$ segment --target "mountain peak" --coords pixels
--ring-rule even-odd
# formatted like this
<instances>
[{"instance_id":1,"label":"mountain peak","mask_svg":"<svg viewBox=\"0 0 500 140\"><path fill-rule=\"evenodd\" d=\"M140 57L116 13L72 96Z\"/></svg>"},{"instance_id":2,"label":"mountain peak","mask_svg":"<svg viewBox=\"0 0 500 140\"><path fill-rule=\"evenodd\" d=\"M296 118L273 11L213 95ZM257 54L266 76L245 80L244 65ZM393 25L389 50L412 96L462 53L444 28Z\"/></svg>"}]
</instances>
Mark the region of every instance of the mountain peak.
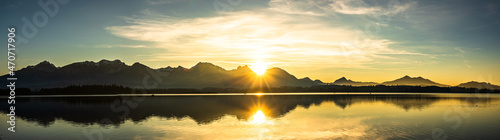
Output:
<instances>
[{"instance_id":1,"label":"mountain peak","mask_svg":"<svg viewBox=\"0 0 500 140\"><path fill-rule=\"evenodd\" d=\"M123 63L121 60L117 59L116 59L112 61L106 59L103 59L97 63Z\"/></svg>"},{"instance_id":2,"label":"mountain peak","mask_svg":"<svg viewBox=\"0 0 500 140\"><path fill-rule=\"evenodd\" d=\"M244 65L246 66L238 66L236 70L235 71L249 72L253 72L248 65Z\"/></svg>"},{"instance_id":3,"label":"mountain peak","mask_svg":"<svg viewBox=\"0 0 500 140\"><path fill-rule=\"evenodd\" d=\"M194 66L192 67L217 67L217 66L209 62L199 62Z\"/></svg>"},{"instance_id":4,"label":"mountain peak","mask_svg":"<svg viewBox=\"0 0 500 140\"><path fill-rule=\"evenodd\" d=\"M339 84L347 82L349 82L349 80L348 80L344 77L342 77L333 82L336 84Z\"/></svg>"},{"instance_id":5,"label":"mountain peak","mask_svg":"<svg viewBox=\"0 0 500 140\"><path fill-rule=\"evenodd\" d=\"M124 65L126 64L121 61L117 59L116 59L113 61L108 60L104 59L103 59L96 64L98 65L106 65L121 66L126 66Z\"/></svg>"},{"instance_id":6,"label":"mountain peak","mask_svg":"<svg viewBox=\"0 0 500 140\"><path fill-rule=\"evenodd\" d=\"M360 86L371 86L376 85L379 83L371 82L365 82L353 81L344 77L342 77L337 80L333 82L333 84L338 85L343 85Z\"/></svg>"},{"instance_id":7,"label":"mountain peak","mask_svg":"<svg viewBox=\"0 0 500 140\"><path fill-rule=\"evenodd\" d=\"M36 65L45 64L51 64L49 61L45 60L43 61Z\"/></svg>"},{"instance_id":8,"label":"mountain peak","mask_svg":"<svg viewBox=\"0 0 500 140\"><path fill-rule=\"evenodd\" d=\"M147 67L147 66L138 62L136 62L130 67Z\"/></svg>"},{"instance_id":9,"label":"mountain peak","mask_svg":"<svg viewBox=\"0 0 500 140\"><path fill-rule=\"evenodd\" d=\"M344 77L339 78L338 80L346 81L348 80Z\"/></svg>"},{"instance_id":10,"label":"mountain peak","mask_svg":"<svg viewBox=\"0 0 500 140\"><path fill-rule=\"evenodd\" d=\"M32 68L37 70L48 71L46 72L51 72L57 69L57 67L53 64L45 60L43 61L38 64L34 66L30 66L27 68Z\"/></svg>"},{"instance_id":11,"label":"mountain peak","mask_svg":"<svg viewBox=\"0 0 500 140\"><path fill-rule=\"evenodd\" d=\"M416 77L411 77L407 75L406 75L403 77L399 79L404 80L429 80L427 79L426 79L420 76Z\"/></svg>"},{"instance_id":12,"label":"mountain peak","mask_svg":"<svg viewBox=\"0 0 500 140\"><path fill-rule=\"evenodd\" d=\"M265 74L272 75L292 75L290 74L285 70L277 67L272 67L274 68L267 69L265 73Z\"/></svg>"},{"instance_id":13,"label":"mountain peak","mask_svg":"<svg viewBox=\"0 0 500 140\"><path fill-rule=\"evenodd\" d=\"M193 70L195 71L199 70L221 70L219 71L225 70L225 69L221 67L208 62L200 62L198 63L189 70Z\"/></svg>"},{"instance_id":14,"label":"mountain peak","mask_svg":"<svg viewBox=\"0 0 500 140\"><path fill-rule=\"evenodd\" d=\"M407 75L404 76L404 77L397 79L393 81L389 81L381 83L384 85L400 85L417 86L440 86L442 87L447 85L440 84L432 81L428 79L426 79L420 76L418 77L411 77Z\"/></svg>"},{"instance_id":15,"label":"mountain peak","mask_svg":"<svg viewBox=\"0 0 500 140\"><path fill-rule=\"evenodd\" d=\"M110 63L111 61L104 59L102 59L102 60L97 63Z\"/></svg>"},{"instance_id":16,"label":"mountain peak","mask_svg":"<svg viewBox=\"0 0 500 140\"><path fill-rule=\"evenodd\" d=\"M306 77L302 78L302 79L310 81L312 81L309 77Z\"/></svg>"},{"instance_id":17,"label":"mountain peak","mask_svg":"<svg viewBox=\"0 0 500 140\"><path fill-rule=\"evenodd\" d=\"M249 69L248 65L243 65L245 66L238 66L237 69L247 69L248 68Z\"/></svg>"},{"instance_id":18,"label":"mountain peak","mask_svg":"<svg viewBox=\"0 0 500 140\"><path fill-rule=\"evenodd\" d=\"M277 67L273 67L266 70L267 71L273 71L286 72L285 70Z\"/></svg>"},{"instance_id":19,"label":"mountain peak","mask_svg":"<svg viewBox=\"0 0 500 140\"><path fill-rule=\"evenodd\" d=\"M459 84L457 87L473 88L484 89L488 89L492 90L493 89L500 90L500 86L491 84L491 83L486 82L470 81L471 82L463 83Z\"/></svg>"}]
</instances>

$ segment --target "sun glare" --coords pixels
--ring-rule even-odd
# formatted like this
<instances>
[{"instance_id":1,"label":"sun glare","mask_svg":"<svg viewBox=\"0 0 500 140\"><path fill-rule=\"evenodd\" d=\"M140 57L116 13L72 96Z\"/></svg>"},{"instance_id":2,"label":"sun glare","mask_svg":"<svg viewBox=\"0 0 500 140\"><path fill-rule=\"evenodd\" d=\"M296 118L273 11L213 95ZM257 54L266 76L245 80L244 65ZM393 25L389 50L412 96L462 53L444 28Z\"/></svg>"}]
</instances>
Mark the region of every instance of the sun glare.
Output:
<instances>
[{"instance_id":1,"label":"sun glare","mask_svg":"<svg viewBox=\"0 0 500 140\"><path fill-rule=\"evenodd\" d=\"M251 67L252 71L253 71L258 75L262 75L266 72L267 68L267 65L265 63L260 62L253 64Z\"/></svg>"},{"instance_id":2,"label":"sun glare","mask_svg":"<svg viewBox=\"0 0 500 140\"><path fill-rule=\"evenodd\" d=\"M259 111L256 112L255 115L252 116L253 118L252 122L257 124L261 124L265 122L266 120L266 118L263 112L259 110Z\"/></svg>"}]
</instances>

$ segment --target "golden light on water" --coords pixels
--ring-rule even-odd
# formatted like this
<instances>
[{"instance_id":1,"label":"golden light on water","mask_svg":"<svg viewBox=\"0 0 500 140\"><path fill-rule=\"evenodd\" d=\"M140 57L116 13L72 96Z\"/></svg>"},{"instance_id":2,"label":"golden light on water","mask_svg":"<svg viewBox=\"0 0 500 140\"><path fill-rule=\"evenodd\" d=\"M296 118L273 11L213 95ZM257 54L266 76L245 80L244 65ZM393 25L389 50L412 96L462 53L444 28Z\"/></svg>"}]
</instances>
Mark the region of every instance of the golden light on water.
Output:
<instances>
[{"instance_id":1,"label":"golden light on water","mask_svg":"<svg viewBox=\"0 0 500 140\"><path fill-rule=\"evenodd\" d=\"M252 123L259 124L265 123L266 121L266 117L262 111L258 110L252 117Z\"/></svg>"}]
</instances>

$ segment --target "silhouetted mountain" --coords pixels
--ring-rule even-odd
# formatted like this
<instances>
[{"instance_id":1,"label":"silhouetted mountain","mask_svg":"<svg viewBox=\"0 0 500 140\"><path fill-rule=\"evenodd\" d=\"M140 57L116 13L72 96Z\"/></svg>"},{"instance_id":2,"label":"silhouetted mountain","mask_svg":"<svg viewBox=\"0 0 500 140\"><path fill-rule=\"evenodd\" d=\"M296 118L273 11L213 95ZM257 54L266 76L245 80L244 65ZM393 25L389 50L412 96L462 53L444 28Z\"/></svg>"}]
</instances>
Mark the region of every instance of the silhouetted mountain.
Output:
<instances>
[{"instance_id":1,"label":"silhouetted mountain","mask_svg":"<svg viewBox=\"0 0 500 140\"><path fill-rule=\"evenodd\" d=\"M363 82L353 81L349 79L347 79L344 77L341 78L333 82L334 85L344 85L359 86L369 86L378 85L378 83L372 82Z\"/></svg>"},{"instance_id":2,"label":"silhouetted mountain","mask_svg":"<svg viewBox=\"0 0 500 140\"><path fill-rule=\"evenodd\" d=\"M207 87L230 88L265 87L294 86L304 86L319 85L323 83L319 80L313 81L308 78L298 79L284 70L279 68L269 68L263 76L259 76L247 66L241 66L233 70L226 70L223 68L207 62L201 62L188 69L180 66L174 67L169 66L164 68L154 69L140 63L135 63L130 66L118 60L111 61L107 60L102 60L96 63L91 61L77 62L58 68L46 60L34 66L29 66L15 72L18 79L16 87L25 87L33 89L44 88L65 87L71 85L117 85L131 87L142 86L146 88L202 88ZM3 75L4 79L8 75Z\"/></svg>"},{"instance_id":3,"label":"silhouetted mountain","mask_svg":"<svg viewBox=\"0 0 500 140\"><path fill-rule=\"evenodd\" d=\"M383 82L382 85L387 85L391 86L396 85L400 85L417 86L434 86L445 87L448 85L441 84L431 81L431 80L420 77L410 77L406 75L406 76L403 77L392 81Z\"/></svg>"},{"instance_id":4,"label":"silhouetted mountain","mask_svg":"<svg viewBox=\"0 0 500 140\"><path fill-rule=\"evenodd\" d=\"M313 81L314 80L312 80L308 77L306 77L298 80L302 81L300 82L306 83L310 83L311 82L316 83L320 85L324 83L322 81L317 79Z\"/></svg>"},{"instance_id":5,"label":"silhouetted mountain","mask_svg":"<svg viewBox=\"0 0 500 140\"><path fill-rule=\"evenodd\" d=\"M469 82L460 84L456 87L474 88L481 89L489 89L500 90L500 86L491 84L489 83L483 82L471 81Z\"/></svg>"},{"instance_id":6,"label":"silhouetted mountain","mask_svg":"<svg viewBox=\"0 0 500 140\"><path fill-rule=\"evenodd\" d=\"M110 61L108 60L102 60L98 62L87 61L74 63L61 67L57 67L46 60L34 66L29 66L15 72L17 79L16 86L20 88L40 89L45 88L66 87L72 85L112 85L129 87L134 88L141 87L150 89L173 88L213 88L218 89L215 91L230 92L223 89L251 89L256 91L283 92L283 91L298 92L306 89L284 88L277 89L272 87L293 87L316 86L325 85L321 80L313 80L308 77L299 79L281 68L269 68L263 75L259 76L247 66L240 66L232 70L228 70L208 62L201 62L190 68L186 68L181 66L175 67L166 67L157 69L153 69L147 66L137 62L132 65L127 65L119 60ZM406 89L390 90L386 87L374 87L372 86L381 85L392 86L396 85L403 86L431 86L448 87L448 85L443 85L421 77L414 77L404 76L404 77L391 81L384 82L380 84L373 82L363 82L353 81L344 77L340 78L331 84L340 86L339 87L323 89L308 89L316 91L388 91L408 91L413 92L414 87ZM488 83L471 81L457 86L464 88L479 88L500 90L500 86L494 85ZM473 92L465 89L454 88L452 89L439 89L440 92ZM358 86L362 88L351 89L347 86ZM430 89L418 89L418 91L434 91ZM10 81L3 80L0 83L5 85ZM3 78L9 77L8 74L0 77Z\"/></svg>"},{"instance_id":7,"label":"silhouetted mountain","mask_svg":"<svg viewBox=\"0 0 500 140\"><path fill-rule=\"evenodd\" d=\"M34 66L28 66L28 68L29 68L42 71L51 72L52 72L57 69L57 67L49 62L48 61L44 61Z\"/></svg>"}]
</instances>

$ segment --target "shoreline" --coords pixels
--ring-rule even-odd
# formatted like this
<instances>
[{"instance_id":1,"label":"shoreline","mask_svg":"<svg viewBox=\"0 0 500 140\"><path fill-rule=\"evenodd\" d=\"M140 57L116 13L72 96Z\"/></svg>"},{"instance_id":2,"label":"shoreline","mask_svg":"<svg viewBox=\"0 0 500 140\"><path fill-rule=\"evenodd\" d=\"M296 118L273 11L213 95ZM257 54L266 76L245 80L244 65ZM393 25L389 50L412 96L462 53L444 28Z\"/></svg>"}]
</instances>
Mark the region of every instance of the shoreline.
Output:
<instances>
[{"instance_id":1,"label":"shoreline","mask_svg":"<svg viewBox=\"0 0 500 140\"><path fill-rule=\"evenodd\" d=\"M73 94L75 95L68 94L62 95L58 94L46 95L20 95L15 97L21 98L46 97L110 97L133 96L156 97L175 96L330 96L334 95L339 96L385 96L396 95L400 96L423 95L468 95L483 94L487 94L500 95L500 93L436 93L402 92L371 92L373 93L367 92L288 92L284 93L165 93L143 94ZM0 96L0 99L4 99L10 96Z\"/></svg>"}]
</instances>

